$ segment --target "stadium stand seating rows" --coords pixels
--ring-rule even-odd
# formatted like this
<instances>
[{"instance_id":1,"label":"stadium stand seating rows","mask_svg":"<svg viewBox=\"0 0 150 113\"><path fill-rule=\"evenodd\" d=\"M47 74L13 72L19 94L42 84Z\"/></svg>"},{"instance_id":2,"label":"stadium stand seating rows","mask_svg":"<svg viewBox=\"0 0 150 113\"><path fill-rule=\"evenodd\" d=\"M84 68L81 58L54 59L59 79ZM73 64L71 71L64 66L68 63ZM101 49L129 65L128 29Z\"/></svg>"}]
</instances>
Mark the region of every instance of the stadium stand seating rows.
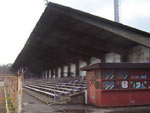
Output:
<instances>
[{"instance_id":1,"label":"stadium stand seating rows","mask_svg":"<svg viewBox=\"0 0 150 113\"><path fill-rule=\"evenodd\" d=\"M68 96L76 93L77 92L82 92L87 88L86 83L86 77L80 76L78 77L71 77L55 78L43 79L29 80L25 80L23 86L25 88L29 90L31 90L47 96L51 96L49 97L55 98L53 97L59 98L63 96Z\"/></svg>"}]
</instances>

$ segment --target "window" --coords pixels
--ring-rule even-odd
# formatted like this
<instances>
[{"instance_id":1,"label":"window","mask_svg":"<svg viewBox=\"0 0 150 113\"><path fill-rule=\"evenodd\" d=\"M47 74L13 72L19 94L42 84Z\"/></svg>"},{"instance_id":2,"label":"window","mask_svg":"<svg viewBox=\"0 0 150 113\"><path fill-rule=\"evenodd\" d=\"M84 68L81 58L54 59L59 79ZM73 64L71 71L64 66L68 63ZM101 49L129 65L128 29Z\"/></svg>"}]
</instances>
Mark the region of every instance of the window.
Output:
<instances>
[{"instance_id":1,"label":"window","mask_svg":"<svg viewBox=\"0 0 150 113\"><path fill-rule=\"evenodd\" d=\"M149 72L144 71L142 72L138 70L128 70L130 71L124 70L103 70L102 75L102 89L107 90L118 89L122 90L133 89L143 89L150 88L150 74L147 73Z\"/></svg>"},{"instance_id":2,"label":"window","mask_svg":"<svg viewBox=\"0 0 150 113\"><path fill-rule=\"evenodd\" d=\"M103 89L108 90L114 89L114 81L104 81L102 82L103 88Z\"/></svg>"},{"instance_id":3,"label":"window","mask_svg":"<svg viewBox=\"0 0 150 113\"><path fill-rule=\"evenodd\" d=\"M115 75L113 71L111 70L107 70L103 72L102 80L103 78L102 84L102 88L106 90L109 90L114 89L115 84L114 86L114 80L113 80L115 77Z\"/></svg>"},{"instance_id":4,"label":"window","mask_svg":"<svg viewBox=\"0 0 150 113\"><path fill-rule=\"evenodd\" d=\"M131 79L139 79L140 76L138 75L131 75Z\"/></svg>"},{"instance_id":5,"label":"window","mask_svg":"<svg viewBox=\"0 0 150 113\"><path fill-rule=\"evenodd\" d=\"M125 89L129 87L128 82L129 81L116 81L116 88L119 89Z\"/></svg>"},{"instance_id":6,"label":"window","mask_svg":"<svg viewBox=\"0 0 150 113\"><path fill-rule=\"evenodd\" d=\"M117 73L116 71L117 79L128 79L129 75L128 77L127 71L118 71Z\"/></svg>"},{"instance_id":7,"label":"window","mask_svg":"<svg viewBox=\"0 0 150 113\"><path fill-rule=\"evenodd\" d=\"M140 75L140 79L146 79L148 77L145 75Z\"/></svg>"},{"instance_id":8,"label":"window","mask_svg":"<svg viewBox=\"0 0 150 113\"><path fill-rule=\"evenodd\" d=\"M107 72L103 72L103 79L105 80L110 79L114 79L115 75L114 75L113 71L105 71Z\"/></svg>"},{"instance_id":9,"label":"window","mask_svg":"<svg viewBox=\"0 0 150 113\"><path fill-rule=\"evenodd\" d=\"M134 89L138 89L147 88L147 81L130 81L131 88Z\"/></svg>"}]
</instances>

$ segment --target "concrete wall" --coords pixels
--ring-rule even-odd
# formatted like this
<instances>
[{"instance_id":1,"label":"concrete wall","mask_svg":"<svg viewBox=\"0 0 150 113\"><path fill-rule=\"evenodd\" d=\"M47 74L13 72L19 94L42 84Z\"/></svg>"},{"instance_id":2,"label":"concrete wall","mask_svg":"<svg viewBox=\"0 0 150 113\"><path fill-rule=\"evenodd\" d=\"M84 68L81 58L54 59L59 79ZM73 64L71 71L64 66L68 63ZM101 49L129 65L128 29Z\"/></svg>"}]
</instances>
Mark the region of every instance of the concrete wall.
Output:
<instances>
[{"instance_id":1,"label":"concrete wall","mask_svg":"<svg viewBox=\"0 0 150 113\"><path fill-rule=\"evenodd\" d=\"M100 63L102 61L100 59L95 57L91 57L90 60L90 64Z\"/></svg>"},{"instance_id":2,"label":"concrete wall","mask_svg":"<svg viewBox=\"0 0 150 113\"><path fill-rule=\"evenodd\" d=\"M121 55L111 52L112 53L109 53L105 54L105 62L116 63L121 62Z\"/></svg>"},{"instance_id":3,"label":"concrete wall","mask_svg":"<svg viewBox=\"0 0 150 113\"><path fill-rule=\"evenodd\" d=\"M76 74L76 65L74 64L70 64L70 68L71 76L75 76Z\"/></svg>"},{"instance_id":4,"label":"concrete wall","mask_svg":"<svg viewBox=\"0 0 150 113\"><path fill-rule=\"evenodd\" d=\"M69 103L76 104L85 104L85 93L83 92L81 92L75 95L74 94L70 96L71 100L71 102Z\"/></svg>"},{"instance_id":5,"label":"concrete wall","mask_svg":"<svg viewBox=\"0 0 150 113\"><path fill-rule=\"evenodd\" d=\"M80 60L79 63L79 69L82 67L86 66L87 64L87 62ZM81 76L86 76L86 71L83 71L79 70L79 74Z\"/></svg>"},{"instance_id":6,"label":"concrete wall","mask_svg":"<svg viewBox=\"0 0 150 113\"><path fill-rule=\"evenodd\" d=\"M149 48L142 46L138 45L140 46L137 46L131 49L131 51L129 53L129 59L128 57L129 61L129 62L138 63L150 63L150 48Z\"/></svg>"},{"instance_id":7,"label":"concrete wall","mask_svg":"<svg viewBox=\"0 0 150 113\"><path fill-rule=\"evenodd\" d=\"M68 74L68 66L63 66L64 74L64 76L67 76Z\"/></svg>"}]
</instances>

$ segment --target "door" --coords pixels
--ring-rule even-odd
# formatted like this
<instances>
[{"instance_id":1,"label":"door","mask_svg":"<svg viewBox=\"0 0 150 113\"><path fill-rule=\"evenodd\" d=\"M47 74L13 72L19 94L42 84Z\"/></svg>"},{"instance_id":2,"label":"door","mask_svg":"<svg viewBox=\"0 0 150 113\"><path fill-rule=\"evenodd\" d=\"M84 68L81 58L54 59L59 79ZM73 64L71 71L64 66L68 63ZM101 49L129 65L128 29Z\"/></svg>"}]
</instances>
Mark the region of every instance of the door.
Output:
<instances>
[{"instance_id":1,"label":"door","mask_svg":"<svg viewBox=\"0 0 150 113\"><path fill-rule=\"evenodd\" d=\"M92 104L96 104L96 95L95 82L95 72L91 72L89 75L90 83L89 82L90 86L89 84L90 94L90 103Z\"/></svg>"}]
</instances>

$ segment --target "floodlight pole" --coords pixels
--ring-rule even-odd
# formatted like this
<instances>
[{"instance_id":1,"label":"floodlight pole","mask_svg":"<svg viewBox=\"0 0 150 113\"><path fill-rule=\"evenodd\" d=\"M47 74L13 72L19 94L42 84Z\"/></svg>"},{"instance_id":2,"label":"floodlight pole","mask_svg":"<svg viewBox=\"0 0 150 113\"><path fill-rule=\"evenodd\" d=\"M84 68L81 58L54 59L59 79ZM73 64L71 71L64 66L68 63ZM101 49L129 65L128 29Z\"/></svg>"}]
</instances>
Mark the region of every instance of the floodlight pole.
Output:
<instances>
[{"instance_id":1,"label":"floodlight pole","mask_svg":"<svg viewBox=\"0 0 150 113\"><path fill-rule=\"evenodd\" d=\"M114 20L115 22L119 22L119 0L114 0Z\"/></svg>"}]
</instances>

